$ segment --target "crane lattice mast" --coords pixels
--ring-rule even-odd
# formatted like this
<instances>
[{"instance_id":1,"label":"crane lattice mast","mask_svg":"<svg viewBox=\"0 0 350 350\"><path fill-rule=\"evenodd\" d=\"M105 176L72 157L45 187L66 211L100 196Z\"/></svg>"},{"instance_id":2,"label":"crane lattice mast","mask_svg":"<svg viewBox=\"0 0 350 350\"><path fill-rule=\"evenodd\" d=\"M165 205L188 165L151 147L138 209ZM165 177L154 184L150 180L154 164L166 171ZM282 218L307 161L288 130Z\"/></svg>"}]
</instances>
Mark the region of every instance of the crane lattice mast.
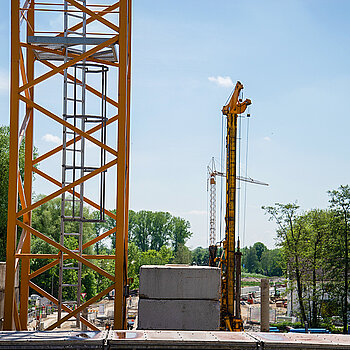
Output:
<instances>
[{"instance_id":1,"label":"crane lattice mast","mask_svg":"<svg viewBox=\"0 0 350 350\"><path fill-rule=\"evenodd\" d=\"M217 246L216 223L216 206L217 202L216 195L216 186L217 182L216 180L216 176L226 177L225 173L217 171L214 158L213 156L211 161L207 168L208 175L207 180L207 191L209 191L209 266L215 267L216 265ZM249 177L240 176L236 176L237 180L260 185L268 186L268 184L254 179Z\"/></svg>"}]
</instances>

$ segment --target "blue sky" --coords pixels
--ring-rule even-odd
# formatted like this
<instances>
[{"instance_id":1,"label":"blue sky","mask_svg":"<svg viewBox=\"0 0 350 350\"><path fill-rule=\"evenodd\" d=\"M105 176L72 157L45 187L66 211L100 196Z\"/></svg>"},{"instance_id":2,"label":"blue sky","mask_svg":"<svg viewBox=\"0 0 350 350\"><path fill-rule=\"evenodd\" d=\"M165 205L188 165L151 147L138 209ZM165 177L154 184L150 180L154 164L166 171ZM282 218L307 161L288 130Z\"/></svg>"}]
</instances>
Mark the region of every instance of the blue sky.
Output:
<instances>
[{"instance_id":1,"label":"blue sky","mask_svg":"<svg viewBox=\"0 0 350 350\"><path fill-rule=\"evenodd\" d=\"M252 99L249 140L248 176L270 183L269 187L247 185L246 231L240 233L245 246L259 240L273 248L276 226L267 220L260 206L296 201L305 210L317 207L326 208L328 199L326 191L350 182L348 129L350 125L348 99L350 83L349 62L350 52L350 23L348 19L350 5L349 1L267 1L174 1L155 0L150 2L134 0L133 9L132 125L130 201L130 209L163 210L188 219L192 226L193 236L189 243L190 247L206 246L208 233L207 215L206 167L212 156L220 160L221 124L221 109L233 89L231 85L215 83L217 77L230 77L233 82L239 80L245 85L244 96ZM0 58L0 124L8 124L8 93L7 89L9 58L9 0L0 14L0 43L4 49ZM46 125L36 131L35 137L40 153L53 147L55 139L46 136L61 137L59 128ZM53 100L56 90L40 90L37 95L39 100ZM36 192L50 190L43 182L36 180ZM112 207L114 198L107 203Z\"/></svg>"}]
</instances>

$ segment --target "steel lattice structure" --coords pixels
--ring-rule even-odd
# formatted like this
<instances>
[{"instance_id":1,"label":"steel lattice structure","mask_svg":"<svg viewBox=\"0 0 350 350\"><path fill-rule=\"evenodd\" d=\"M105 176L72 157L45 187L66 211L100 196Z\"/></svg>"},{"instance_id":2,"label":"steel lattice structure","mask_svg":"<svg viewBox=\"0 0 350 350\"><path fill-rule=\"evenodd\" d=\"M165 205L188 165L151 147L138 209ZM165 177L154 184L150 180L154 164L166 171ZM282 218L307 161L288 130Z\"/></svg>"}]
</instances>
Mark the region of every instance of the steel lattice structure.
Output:
<instances>
[{"instance_id":1,"label":"steel lattice structure","mask_svg":"<svg viewBox=\"0 0 350 350\"><path fill-rule=\"evenodd\" d=\"M208 174L208 175L209 197L209 204L210 208L209 219L209 245L212 246L216 244L216 176L215 161L213 157L211 163L207 168Z\"/></svg>"},{"instance_id":2,"label":"steel lattice structure","mask_svg":"<svg viewBox=\"0 0 350 350\"><path fill-rule=\"evenodd\" d=\"M4 330L27 330L27 320L29 287L59 306L58 320L47 329L54 329L72 317L93 330L98 329L79 313L115 288L114 319L114 329L125 328L125 302L127 286L127 249L129 178L131 41L131 0L110 1L106 0L107 4L92 3L88 0L25 0L22 5L19 0L11 0L11 63L10 120L10 156L9 179L6 282L5 291ZM61 197L61 225L60 240L56 241L31 226L32 211L56 197ZM34 136L37 113L60 125L63 131L62 144L33 159ZM51 77L60 77L63 90L63 110L62 115L55 113L42 102L37 101L36 87L44 85ZM84 203L96 209L100 214L96 221L102 221L105 215L117 221L115 227L87 242L82 240L83 228L86 221L83 212ZM81 285L81 270L84 265L110 280L109 287L84 303L80 303ZM60 267L60 290L58 299L34 283L32 279L56 265ZM105 208L105 173L116 166L117 179L116 190L116 215ZM87 255L83 250L116 232L116 255ZM32 202L32 189L33 173L57 186L57 190L36 201ZM37 30L37 19L43 13L56 13L63 16L63 27L56 31ZM32 254L31 249L31 235L36 236L58 250L58 254ZM41 170L38 165L59 153L63 162L57 165L57 172L62 174L60 180ZM62 288L75 287L77 293L76 310L68 307L62 298ZM86 145L87 141L100 149L100 156L94 167L86 164ZM99 200L95 201L85 195L86 182L93 178L99 180ZM115 263L115 273L111 274L92 263L91 259L113 259ZM23 178L19 172L19 147L25 137L25 168ZM70 286L64 280L64 269L76 270L78 282ZM86 103L90 95L99 100L99 113L90 114ZM30 271L30 259L54 259L38 270ZM20 303L19 310L15 296L15 272L20 268L21 272L20 283ZM108 146L106 134L111 125L116 127L116 147ZM107 95L107 73L110 69L109 78L115 81L115 99ZM69 249L65 244L65 236L76 237L77 248ZM99 76L100 88L89 85L90 75ZM78 230L67 233L66 222L75 222ZM107 29L97 33L89 31L90 23ZM115 108L116 114L108 117L107 106ZM45 66L45 74L39 66ZM62 318L61 311L68 313ZM70 212L65 209L69 204Z\"/></svg>"}]
</instances>

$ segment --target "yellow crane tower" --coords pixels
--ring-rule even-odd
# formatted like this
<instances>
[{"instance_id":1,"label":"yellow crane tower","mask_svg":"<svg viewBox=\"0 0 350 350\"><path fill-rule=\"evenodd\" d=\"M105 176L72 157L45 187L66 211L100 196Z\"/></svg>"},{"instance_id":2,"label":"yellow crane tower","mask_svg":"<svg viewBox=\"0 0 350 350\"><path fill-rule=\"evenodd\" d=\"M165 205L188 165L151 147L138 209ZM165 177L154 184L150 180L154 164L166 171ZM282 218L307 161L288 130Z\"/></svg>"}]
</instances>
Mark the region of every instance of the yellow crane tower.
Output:
<instances>
[{"instance_id":1,"label":"yellow crane tower","mask_svg":"<svg viewBox=\"0 0 350 350\"><path fill-rule=\"evenodd\" d=\"M245 112L247 106L251 104L251 100L247 99L242 102L239 98L240 93L244 86L238 81L236 85L232 96L228 104L223 107L222 112L227 118L226 157L226 212L225 221L226 225L225 236L223 243L223 253L220 259L220 264L222 272L221 307L221 329L232 331L239 331L243 330L243 323L241 317L240 307L241 271L241 254L238 240L237 245L237 251L235 245L236 190L236 166L237 168L236 155L237 123L238 115Z\"/></svg>"}]
</instances>

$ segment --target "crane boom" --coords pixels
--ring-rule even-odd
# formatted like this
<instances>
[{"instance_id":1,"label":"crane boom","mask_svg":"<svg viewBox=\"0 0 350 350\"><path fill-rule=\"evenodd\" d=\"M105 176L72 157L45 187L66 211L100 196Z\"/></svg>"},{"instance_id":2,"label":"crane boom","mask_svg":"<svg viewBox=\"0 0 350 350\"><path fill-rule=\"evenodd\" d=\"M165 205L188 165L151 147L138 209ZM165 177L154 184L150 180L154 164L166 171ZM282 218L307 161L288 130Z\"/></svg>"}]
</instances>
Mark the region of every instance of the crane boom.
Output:
<instances>
[{"instance_id":1,"label":"crane boom","mask_svg":"<svg viewBox=\"0 0 350 350\"><path fill-rule=\"evenodd\" d=\"M216 266L215 260L217 251L216 244L217 241L216 236L216 186L216 176L226 177L226 174L222 172L216 170L215 160L213 156L211 161L207 168L208 173L207 184L207 191L209 191L209 211L210 209L209 218L209 252L210 250L209 259L209 266ZM237 180L246 182L260 185L269 186L269 184L254 179L250 177L236 176Z\"/></svg>"}]
</instances>

